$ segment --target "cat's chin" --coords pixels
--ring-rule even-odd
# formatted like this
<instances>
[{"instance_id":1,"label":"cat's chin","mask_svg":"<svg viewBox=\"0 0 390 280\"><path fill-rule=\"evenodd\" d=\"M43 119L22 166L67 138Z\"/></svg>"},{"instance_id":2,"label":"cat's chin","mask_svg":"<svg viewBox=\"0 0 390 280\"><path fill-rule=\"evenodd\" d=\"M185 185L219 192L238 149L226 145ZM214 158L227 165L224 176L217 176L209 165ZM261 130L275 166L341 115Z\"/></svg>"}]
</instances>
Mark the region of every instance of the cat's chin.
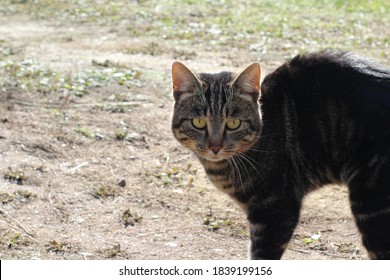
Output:
<instances>
[{"instance_id":1,"label":"cat's chin","mask_svg":"<svg viewBox=\"0 0 390 280\"><path fill-rule=\"evenodd\" d=\"M229 156L213 155L209 155L201 156L203 155L198 155L198 158L205 161L214 162L220 162L228 160L231 157Z\"/></svg>"}]
</instances>

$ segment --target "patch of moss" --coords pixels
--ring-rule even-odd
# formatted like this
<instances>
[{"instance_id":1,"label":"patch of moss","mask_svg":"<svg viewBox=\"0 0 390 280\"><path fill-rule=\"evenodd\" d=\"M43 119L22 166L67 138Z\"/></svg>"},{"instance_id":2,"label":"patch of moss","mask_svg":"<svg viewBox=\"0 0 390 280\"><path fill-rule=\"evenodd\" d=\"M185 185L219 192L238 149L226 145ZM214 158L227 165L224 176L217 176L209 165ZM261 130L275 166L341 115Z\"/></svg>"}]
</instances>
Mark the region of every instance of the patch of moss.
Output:
<instances>
[{"instance_id":1,"label":"patch of moss","mask_svg":"<svg viewBox=\"0 0 390 280\"><path fill-rule=\"evenodd\" d=\"M132 214L128 208L122 215L120 219L120 221L125 227L132 226L133 226L137 223L139 223L142 219L142 217L137 214Z\"/></svg>"},{"instance_id":2,"label":"patch of moss","mask_svg":"<svg viewBox=\"0 0 390 280\"><path fill-rule=\"evenodd\" d=\"M19 171L15 171L11 168L9 168L9 171L5 174L4 174L3 178L6 180L11 181L9 182L15 183L19 185L23 185L26 181L26 177L23 172Z\"/></svg>"},{"instance_id":3,"label":"patch of moss","mask_svg":"<svg viewBox=\"0 0 390 280\"><path fill-rule=\"evenodd\" d=\"M102 198L115 197L117 194L117 189L111 186L107 185L104 185L97 187L94 189L93 188L92 195L96 198Z\"/></svg>"},{"instance_id":4,"label":"patch of moss","mask_svg":"<svg viewBox=\"0 0 390 280\"><path fill-rule=\"evenodd\" d=\"M12 202L14 199L14 197L8 193L0 193L0 203L4 204Z\"/></svg>"},{"instance_id":5,"label":"patch of moss","mask_svg":"<svg viewBox=\"0 0 390 280\"><path fill-rule=\"evenodd\" d=\"M64 252L70 248L70 245L68 243L64 242L58 242L54 240L52 241L51 241L47 244L46 245L46 250L49 252L59 253Z\"/></svg>"},{"instance_id":6,"label":"patch of moss","mask_svg":"<svg viewBox=\"0 0 390 280\"><path fill-rule=\"evenodd\" d=\"M74 130L77 132L88 138L93 138L94 136L90 131L89 129L82 127L78 127Z\"/></svg>"},{"instance_id":7,"label":"patch of moss","mask_svg":"<svg viewBox=\"0 0 390 280\"><path fill-rule=\"evenodd\" d=\"M127 135L127 133L122 131L118 131L116 134L116 135L115 139L121 141L125 140L125 139Z\"/></svg>"},{"instance_id":8,"label":"patch of moss","mask_svg":"<svg viewBox=\"0 0 390 280\"><path fill-rule=\"evenodd\" d=\"M15 192L14 193L15 197L19 199L22 202L27 202L31 199L32 195L32 193L28 191L23 190L19 190Z\"/></svg>"},{"instance_id":9,"label":"patch of moss","mask_svg":"<svg viewBox=\"0 0 390 280\"><path fill-rule=\"evenodd\" d=\"M11 249L21 244L22 242L22 237L21 233L15 233L15 234L11 236L10 241L9 239L8 249Z\"/></svg>"},{"instance_id":10,"label":"patch of moss","mask_svg":"<svg viewBox=\"0 0 390 280\"><path fill-rule=\"evenodd\" d=\"M120 254L121 252L121 245L118 243L112 246L112 247L108 249L102 250L102 253L106 255L108 259L109 258L114 258Z\"/></svg>"}]
</instances>

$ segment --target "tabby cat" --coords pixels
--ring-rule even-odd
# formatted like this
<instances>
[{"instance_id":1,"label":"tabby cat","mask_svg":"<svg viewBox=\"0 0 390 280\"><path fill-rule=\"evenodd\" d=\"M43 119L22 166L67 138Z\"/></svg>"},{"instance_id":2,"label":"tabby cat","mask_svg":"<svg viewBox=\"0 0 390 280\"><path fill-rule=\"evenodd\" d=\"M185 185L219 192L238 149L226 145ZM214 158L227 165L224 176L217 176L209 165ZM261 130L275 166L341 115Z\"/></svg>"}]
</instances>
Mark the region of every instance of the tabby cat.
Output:
<instances>
[{"instance_id":1,"label":"tabby cat","mask_svg":"<svg viewBox=\"0 0 390 280\"><path fill-rule=\"evenodd\" d=\"M237 201L247 215L250 231L250 259L281 259L298 221L303 197L310 191L326 184L341 183L348 186L352 212L362 236L363 243L371 259L390 259L390 70L351 53L323 51L296 56L265 77L260 89L260 65L255 62L238 75L230 72L223 72L216 74L195 74L178 61L172 65L173 94L175 101L172 125L173 135L183 145L193 151L204 167L207 175L214 185Z\"/></svg>"}]
</instances>

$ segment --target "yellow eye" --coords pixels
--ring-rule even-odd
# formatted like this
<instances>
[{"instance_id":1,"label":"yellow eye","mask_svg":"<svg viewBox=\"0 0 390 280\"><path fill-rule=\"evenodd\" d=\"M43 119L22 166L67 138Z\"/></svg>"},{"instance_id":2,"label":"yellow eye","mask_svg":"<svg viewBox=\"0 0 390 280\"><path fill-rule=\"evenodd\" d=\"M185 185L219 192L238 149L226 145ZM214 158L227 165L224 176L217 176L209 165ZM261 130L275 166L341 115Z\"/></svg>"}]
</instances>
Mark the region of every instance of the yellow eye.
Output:
<instances>
[{"instance_id":1,"label":"yellow eye","mask_svg":"<svg viewBox=\"0 0 390 280\"><path fill-rule=\"evenodd\" d=\"M206 121L202 119L198 118L194 118L193 120L192 118L192 123L194 127L198 129L202 129L206 127Z\"/></svg>"},{"instance_id":2,"label":"yellow eye","mask_svg":"<svg viewBox=\"0 0 390 280\"><path fill-rule=\"evenodd\" d=\"M228 121L227 124L227 128L231 130L234 130L239 128L241 124L241 123L240 119L232 119Z\"/></svg>"}]
</instances>

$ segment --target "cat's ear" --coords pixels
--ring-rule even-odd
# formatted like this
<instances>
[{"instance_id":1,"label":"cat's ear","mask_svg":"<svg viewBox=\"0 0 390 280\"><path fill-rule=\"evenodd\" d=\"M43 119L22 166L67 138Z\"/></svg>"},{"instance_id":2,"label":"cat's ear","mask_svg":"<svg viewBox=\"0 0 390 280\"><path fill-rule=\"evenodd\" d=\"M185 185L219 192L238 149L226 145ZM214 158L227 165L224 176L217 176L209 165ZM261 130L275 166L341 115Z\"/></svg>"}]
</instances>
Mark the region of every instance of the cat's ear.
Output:
<instances>
[{"instance_id":1,"label":"cat's ear","mask_svg":"<svg viewBox=\"0 0 390 280\"><path fill-rule=\"evenodd\" d=\"M173 63L172 68L172 72L173 92L175 101L179 100L180 96L186 93L192 93L195 89L195 88L201 84L201 83L198 77L182 63L176 61L176 62Z\"/></svg>"},{"instance_id":2,"label":"cat's ear","mask_svg":"<svg viewBox=\"0 0 390 280\"><path fill-rule=\"evenodd\" d=\"M261 68L259 63L253 63L240 73L234 80L232 84L235 87L239 87L240 91L251 96L253 100L257 101L259 97L260 86Z\"/></svg>"}]
</instances>

